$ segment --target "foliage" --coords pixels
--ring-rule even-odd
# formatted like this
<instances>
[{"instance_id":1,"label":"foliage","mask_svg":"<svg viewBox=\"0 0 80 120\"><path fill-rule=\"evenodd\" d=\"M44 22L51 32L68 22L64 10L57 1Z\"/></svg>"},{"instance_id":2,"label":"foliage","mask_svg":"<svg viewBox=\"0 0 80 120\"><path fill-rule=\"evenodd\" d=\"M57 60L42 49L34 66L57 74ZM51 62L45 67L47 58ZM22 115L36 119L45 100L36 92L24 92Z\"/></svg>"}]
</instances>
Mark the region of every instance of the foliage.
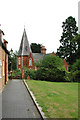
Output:
<instances>
[{"instance_id":1,"label":"foliage","mask_svg":"<svg viewBox=\"0 0 80 120\"><path fill-rule=\"evenodd\" d=\"M75 63L72 65L71 76L71 81L76 82L80 82L80 59L77 59Z\"/></svg>"},{"instance_id":2,"label":"foliage","mask_svg":"<svg viewBox=\"0 0 80 120\"><path fill-rule=\"evenodd\" d=\"M62 59L57 56L55 56L51 55L51 57L49 54L47 57L46 55L42 61L41 61L39 69L38 69L36 74L36 78L40 80L55 81L69 81L68 77L68 73L63 66L63 62Z\"/></svg>"},{"instance_id":3,"label":"foliage","mask_svg":"<svg viewBox=\"0 0 80 120\"><path fill-rule=\"evenodd\" d=\"M77 43L76 42L74 43L71 42L73 38L77 35L78 27L77 28L76 23L75 18L74 18L72 16L68 17L65 21L65 23L64 21L62 26L63 30L62 35L60 40L61 46L60 46L58 50L57 48L57 55L60 57L64 58L69 62L67 63L72 64L74 59L72 58L74 57L73 53L75 53L77 49Z\"/></svg>"},{"instance_id":4,"label":"foliage","mask_svg":"<svg viewBox=\"0 0 80 120\"><path fill-rule=\"evenodd\" d=\"M36 79L36 71L31 69L26 68L25 73L25 79L27 79L28 74L30 78L31 79Z\"/></svg>"},{"instance_id":5,"label":"foliage","mask_svg":"<svg viewBox=\"0 0 80 120\"><path fill-rule=\"evenodd\" d=\"M80 59L80 34L78 34L72 39L72 43L77 43L78 47L77 45L77 49L75 55L75 59Z\"/></svg>"},{"instance_id":6,"label":"foliage","mask_svg":"<svg viewBox=\"0 0 80 120\"><path fill-rule=\"evenodd\" d=\"M22 76L21 71L19 69L15 69L14 71L13 69L12 76L10 73L9 78L13 77L11 78L20 78L21 80Z\"/></svg>"},{"instance_id":7,"label":"foliage","mask_svg":"<svg viewBox=\"0 0 80 120\"><path fill-rule=\"evenodd\" d=\"M14 52L14 53L10 51L9 50L8 63L8 68L9 72L11 70L16 70L17 68L17 51Z\"/></svg>"},{"instance_id":8,"label":"foliage","mask_svg":"<svg viewBox=\"0 0 80 120\"><path fill-rule=\"evenodd\" d=\"M31 45L30 46L33 53L41 53L41 44L31 43Z\"/></svg>"}]
</instances>

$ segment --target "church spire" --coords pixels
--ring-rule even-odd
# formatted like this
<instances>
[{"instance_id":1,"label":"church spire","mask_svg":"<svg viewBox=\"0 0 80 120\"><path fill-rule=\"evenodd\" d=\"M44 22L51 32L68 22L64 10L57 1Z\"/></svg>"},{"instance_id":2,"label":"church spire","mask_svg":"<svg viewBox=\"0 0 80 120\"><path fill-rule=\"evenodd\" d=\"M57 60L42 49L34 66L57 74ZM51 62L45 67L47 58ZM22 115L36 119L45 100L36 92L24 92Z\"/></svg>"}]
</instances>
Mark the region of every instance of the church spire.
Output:
<instances>
[{"instance_id":1,"label":"church spire","mask_svg":"<svg viewBox=\"0 0 80 120\"><path fill-rule=\"evenodd\" d=\"M18 54L18 56L29 56L30 52L30 49L28 40L25 28L24 26L24 30L21 42Z\"/></svg>"}]
</instances>

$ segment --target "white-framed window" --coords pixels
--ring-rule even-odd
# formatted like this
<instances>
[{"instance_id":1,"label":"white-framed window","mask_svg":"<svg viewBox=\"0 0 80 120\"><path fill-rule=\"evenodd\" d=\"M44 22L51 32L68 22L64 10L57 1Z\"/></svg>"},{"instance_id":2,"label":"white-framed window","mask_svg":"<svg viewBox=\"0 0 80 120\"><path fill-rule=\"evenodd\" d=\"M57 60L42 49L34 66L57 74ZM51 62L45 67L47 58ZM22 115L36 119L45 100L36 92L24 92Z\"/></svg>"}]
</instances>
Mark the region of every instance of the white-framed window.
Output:
<instances>
[{"instance_id":1,"label":"white-framed window","mask_svg":"<svg viewBox=\"0 0 80 120\"><path fill-rule=\"evenodd\" d=\"M5 75L4 72L4 60L3 63L3 77Z\"/></svg>"},{"instance_id":2,"label":"white-framed window","mask_svg":"<svg viewBox=\"0 0 80 120\"><path fill-rule=\"evenodd\" d=\"M20 66L20 58L19 56L18 63Z\"/></svg>"},{"instance_id":3,"label":"white-framed window","mask_svg":"<svg viewBox=\"0 0 80 120\"><path fill-rule=\"evenodd\" d=\"M0 59L0 79L2 77L1 74L1 68L2 64Z\"/></svg>"},{"instance_id":4,"label":"white-framed window","mask_svg":"<svg viewBox=\"0 0 80 120\"><path fill-rule=\"evenodd\" d=\"M29 66L32 66L32 58L30 58L29 61Z\"/></svg>"}]
</instances>

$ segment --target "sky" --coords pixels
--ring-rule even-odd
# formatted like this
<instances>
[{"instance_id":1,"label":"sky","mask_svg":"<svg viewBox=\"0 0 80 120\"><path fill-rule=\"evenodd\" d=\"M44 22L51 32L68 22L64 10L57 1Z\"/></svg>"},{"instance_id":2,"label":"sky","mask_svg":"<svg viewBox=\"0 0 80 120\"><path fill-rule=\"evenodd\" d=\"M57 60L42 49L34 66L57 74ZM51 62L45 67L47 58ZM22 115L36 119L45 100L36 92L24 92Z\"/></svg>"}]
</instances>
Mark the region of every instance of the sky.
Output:
<instances>
[{"instance_id":1,"label":"sky","mask_svg":"<svg viewBox=\"0 0 80 120\"><path fill-rule=\"evenodd\" d=\"M41 44L45 46L47 50L47 53L56 52L60 45L60 43L59 41L61 37L62 33L62 22L70 16L76 17L75 18L77 22L77 27L78 25L78 4L79 0L3 0L1 1L0 2L0 25L1 23L0 29L2 29L3 30L5 34L4 39L6 39L8 42L8 50L13 49L13 51L19 50L20 42L21 44L22 35L24 30L24 26L25 26L26 31L29 43L29 44L33 43L37 43Z\"/></svg>"}]
</instances>

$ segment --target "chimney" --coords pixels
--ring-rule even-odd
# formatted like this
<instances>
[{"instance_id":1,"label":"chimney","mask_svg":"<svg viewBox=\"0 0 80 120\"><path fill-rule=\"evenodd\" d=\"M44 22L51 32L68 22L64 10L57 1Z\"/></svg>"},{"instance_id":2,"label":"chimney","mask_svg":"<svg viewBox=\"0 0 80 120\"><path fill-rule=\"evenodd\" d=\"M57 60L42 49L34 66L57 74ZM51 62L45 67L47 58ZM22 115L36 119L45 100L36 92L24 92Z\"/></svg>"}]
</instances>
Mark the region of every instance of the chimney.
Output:
<instances>
[{"instance_id":1,"label":"chimney","mask_svg":"<svg viewBox=\"0 0 80 120\"><path fill-rule=\"evenodd\" d=\"M4 43L3 43L6 49L7 49L7 43L8 43L4 38Z\"/></svg>"},{"instance_id":2,"label":"chimney","mask_svg":"<svg viewBox=\"0 0 80 120\"><path fill-rule=\"evenodd\" d=\"M41 51L42 54L46 54L46 50L45 46L42 46Z\"/></svg>"}]
</instances>

